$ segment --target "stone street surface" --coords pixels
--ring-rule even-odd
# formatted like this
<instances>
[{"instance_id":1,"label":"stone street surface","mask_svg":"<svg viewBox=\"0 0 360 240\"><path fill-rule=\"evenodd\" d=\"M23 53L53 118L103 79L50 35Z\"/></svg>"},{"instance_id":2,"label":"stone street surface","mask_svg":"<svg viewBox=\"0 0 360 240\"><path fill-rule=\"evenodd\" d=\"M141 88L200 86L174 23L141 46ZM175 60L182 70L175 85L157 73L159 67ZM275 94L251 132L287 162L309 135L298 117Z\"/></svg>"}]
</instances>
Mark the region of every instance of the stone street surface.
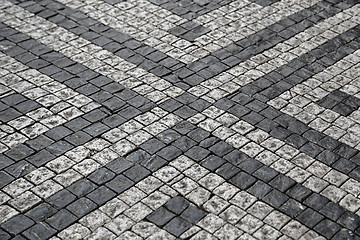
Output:
<instances>
[{"instance_id":1,"label":"stone street surface","mask_svg":"<svg viewBox=\"0 0 360 240\"><path fill-rule=\"evenodd\" d=\"M311 240L332 239L337 240L360 239L360 0L38 0L0 0L0 239L102 239L135 240L140 239L169 240L174 239Z\"/></svg>"}]
</instances>

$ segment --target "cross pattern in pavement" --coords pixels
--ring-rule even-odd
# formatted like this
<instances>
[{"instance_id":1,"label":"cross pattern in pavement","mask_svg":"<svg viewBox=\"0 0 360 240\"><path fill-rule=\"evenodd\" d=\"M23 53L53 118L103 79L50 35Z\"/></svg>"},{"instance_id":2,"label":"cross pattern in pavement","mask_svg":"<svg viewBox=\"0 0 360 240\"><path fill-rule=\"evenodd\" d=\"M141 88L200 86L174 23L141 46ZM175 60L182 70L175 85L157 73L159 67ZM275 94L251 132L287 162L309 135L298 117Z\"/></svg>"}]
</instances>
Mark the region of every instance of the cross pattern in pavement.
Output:
<instances>
[{"instance_id":1,"label":"cross pattern in pavement","mask_svg":"<svg viewBox=\"0 0 360 240\"><path fill-rule=\"evenodd\" d=\"M356 239L360 238L360 102L360 6L356 0L233 0L223 1L191 0L178 1L156 0L127 1L115 0L50 0L34 1L0 0L0 239L217 239Z\"/></svg>"}]
</instances>

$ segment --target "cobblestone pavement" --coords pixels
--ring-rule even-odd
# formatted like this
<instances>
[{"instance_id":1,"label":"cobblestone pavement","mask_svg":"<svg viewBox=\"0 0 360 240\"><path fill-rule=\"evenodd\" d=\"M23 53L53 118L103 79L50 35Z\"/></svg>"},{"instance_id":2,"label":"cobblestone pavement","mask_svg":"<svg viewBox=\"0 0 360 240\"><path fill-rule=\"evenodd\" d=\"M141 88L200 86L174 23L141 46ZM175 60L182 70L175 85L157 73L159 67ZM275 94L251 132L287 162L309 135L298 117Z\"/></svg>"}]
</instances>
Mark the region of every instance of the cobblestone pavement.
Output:
<instances>
[{"instance_id":1,"label":"cobblestone pavement","mask_svg":"<svg viewBox=\"0 0 360 240\"><path fill-rule=\"evenodd\" d=\"M206 239L281 240L360 239L360 0L45 0L28 1L15 0L0 0L0 239L166 239Z\"/></svg>"}]
</instances>

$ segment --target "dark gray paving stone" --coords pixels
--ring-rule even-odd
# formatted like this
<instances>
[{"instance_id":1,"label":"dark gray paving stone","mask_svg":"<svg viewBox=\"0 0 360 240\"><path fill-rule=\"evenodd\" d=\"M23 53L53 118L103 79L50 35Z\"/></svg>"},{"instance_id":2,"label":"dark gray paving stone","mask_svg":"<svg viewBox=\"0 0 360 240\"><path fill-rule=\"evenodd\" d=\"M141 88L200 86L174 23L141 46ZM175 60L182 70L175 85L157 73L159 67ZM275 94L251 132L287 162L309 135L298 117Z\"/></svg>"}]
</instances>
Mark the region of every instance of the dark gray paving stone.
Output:
<instances>
[{"instance_id":1,"label":"dark gray paving stone","mask_svg":"<svg viewBox=\"0 0 360 240\"><path fill-rule=\"evenodd\" d=\"M169 210L174 213L178 215L182 213L185 209L189 207L190 204L189 201L184 198L180 196L176 196L168 201L164 206Z\"/></svg>"},{"instance_id":2,"label":"dark gray paving stone","mask_svg":"<svg viewBox=\"0 0 360 240\"><path fill-rule=\"evenodd\" d=\"M338 231L342 228L337 224L331 221L331 220L326 219L324 220L314 227L314 230L324 236L328 238L329 239Z\"/></svg>"},{"instance_id":3,"label":"dark gray paving stone","mask_svg":"<svg viewBox=\"0 0 360 240\"><path fill-rule=\"evenodd\" d=\"M56 158L56 156L48 151L46 150L42 150L27 158L27 161L37 167L43 166L44 165L50 161Z\"/></svg>"},{"instance_id":4,"label":"dark gray paving stone","mask_svg":"<svg viewBox=\"0 0 360 240\"><path fill-rule=\"evenodd\" d=\"M358 164L355 163L351 161L349 161L345 159L341 158L332 165L333 168L345 174L349 174Z\"/></svg>"},{"instance_id":5,"label":"dark gray paving stone","mask_svg":"<svg viewBox=\"0 0 360 240\"><path fill-rule=\"evenodd\" d=\"M328 199L324 197L319 194L315 193L312 193L304 202L305 204L310 207L317 211L318 211L324 207L329 201Z\"/></svg>"},{"instance_id":6,"label":"dark gray paving stone","mask_svg":"<svg viewBox=\"0 0 360 240\"><path fill-rule=\"evenodd\" d=\"M278 190L282 192L283 192L287 191L290 187L296 184L296 182L290 178L286 176L282 175L277 175L269 184Z\"/></svg>"},{"instance_id":7,"label":"dark gray paving stone","mask_svg":"<svg viewBox=\"0 0 360 240\"><path fill-rule=\"evenodd\" d=\"M136 165L132 167L124 172L124 175L128 178L134 182L138 182L146 177L151 174L151 172L145 168L140 165Z\"/></svg>"},{"instance_id":8,"label":"dark gray paving stone","mask_svg":"<svg viewBox=\"0 0 360 240\"><path fill-rule=\"evenodd\" d=\"M89 126L84 129L85 132L93 137L96 137L104 133L110 129L109 127L104 124L98 122Z\"/></svg>"},{"instance_id":9,"label":"dark gray paving stone","mask_svg":"<svg viewBox=\"0 0 360 240\"><path fill-rule=\"evenodd\" d=\"M76 193L78 197L81 197L86 191L82 189L77 185L73 185L69 187L73 192L73 193L66 189L64 189L58 192L46 200L49 204L57 208L58 209L60 209L72 202L76 199L76 195L75 195Z\"/></svg>"},{"instance_id":10,"label":"dark gray paving stone","mask_svg":"<svg viewBox=\"0 0 360 240\"><path fill-rule=\"evenodd\" d=\"M232 178L231 177L230 182L239 188L243 190L247 189L248 188L257 181L256 180L256 179L250 175L244 172L241 172L237 174Z\"/></svg>"},{"instance_id":11,"label":"dark gray paving stone","mask_svg":"<svg viewBox=\"0 0 360 240\"><path fill-rule=\"evenodd\" d=\"M304 211L306 208L304 205L297 201L292 199L288 199L279 209L287 215L293 218L297 217L300 213Z\"/></svg>"},{"instance_id":12,"label":"dark gray paving stone","mask_svg":"<svg viewBox=\"0 0 360 240\"><path fill-rule=\"evenodd\" d=\"M155 153L159 150L165 147L166 145L162 142L156 139L157 138L153 138L140 145L140 149L141 148L150 154L154 154Z\"/></svg>"},{"instance_id":13,"label":"dark gray paving stone","mask_svg":"<svg viewBox=\"0 0 360 240\"><path fill-rule=\"evenodd\" d=\"M192 204L191 205L187 207L187 209L182 212L180 216L184 219L193 224L195 224L201 220L201 219L207 215L207 213L203 210Z\"/></svg>"},{"instance_id":14,"label":"dark gray paving stone","mask_svg":"<svg viewBox=\"0 0 360 240\"><path fill-rule=\"evenodd\" d=\"M266 182L269 182L278 175L278 172L271 168L267 166L262 166L262 167L256 170L253 174L253 176L258 178Z\"/></svg>"},{"instance_id":15,"label":"dark gray paving stone","mask_svg":"<svg viewBox=\"0 0 360 240\"><path fill-rule=\"evenodd\" d=\"M218 142L219 142L219 139L215 137L211 137L207 138L201 141L199 145L199 146L203 148L208 149L212 146Z\"/></svg>"},{"instance_id":16,"label":"dark gray paving stone","mask_svg":"<svg viewBox=\"0 0 360 240\"><path fill-rule=\"evenodd\" d=\"M134 164L138 164L138 163L142 162L142 161L152 157L150 154L143 150L140 149L133 152L131 152L127 157L126 155L126 160Z\"/></svg>"},{"instance_id":17,"label":"dark gray paving stone","mask_svg":"<svg viewBox=\"0 0 360 240\"><path fill-rule=\"evenodd\" d=\"M240 169L250 174L251 174L261 167L263 166L263 164L256 160L249 158L243 161L238 165Z\"/></svg>"},{"instance_id":18,"label":"dark gray paving stone","mask_svg":"<svg viewBox=\"0 0 360 240\"><path fill-rule=\"evenodd\" d=\"M107 168L112 171L116 173L117 174L119 174L123 172L127 169L134 165L134 163L124 158L120 157L107 164L106 167Z\"/></svg>"},{"instance_id":19,"label":"dark gray paving stone","mask_svg":"<svg viewBox=\"0 0 360 240\"><path fill-rule=\"evenodd\" d=\"M60 140L49 146L45 149L47 150L52 154L56 156L59 156L75 147L69 143L68 143L64 141Z\"/></svg>"},{"instance_id":20,"label":"dark gray paving stone","mask_svg":"<svg viewBox=\"0 0 360 240\"><path fill-rule=\"evenodd\" d=\"M126 121L124 118L117 114L114 114L104 119L103 122L104 124L111 128L117 127Z\"/></svg>"},{"instance_id":21,"label":"dark gray paving stone","mask_svg":"<svg viewBox=\"0 0 360 240\"><path fill-rule=\"evenodd\" d=\"M30 148L23 144L21 144L17 146L12 148L4 153L6 156L16 161L22 160L23 159L29 156L35 152Z\"/></svg>"},{"instance_id":22,"label":"dark gray paving stone","mask_svg":"<svg viewBox=\"0 0 360 240\"><path fill-rule=\"evenodd\" d=\"M53 143L54 143L54 141L46 136L45 135L41 135L37 137L26 142L28 146L29 146L33 149L37 151L38 151L45 148Z\"/></svg>"},{"instance_id":23,"label":"dark gray paving stone","mask_svg":"<svg viewBox=\"0 0 360 240\"><path fill-rule=\"evenodd\" d=\"M21 232L30 227L34 224L34 221L24 215L21 214L14 217L9 220L1 225L2 228L8 232L15 235Z\"/></svg>"},{"instance_id":24,"label":"dark gray paving stone","mask_svg":"<svg viewBox=\"0 0 360 240\"><path fill-rule=\"evenodd\" d=\"M67 210L66 209L62 209L54 215L50 218L49 217L46 221L49 225L57 230L61 230L65 228L73 223L77 220L77 217L75 216Z\"/></svg>"},{"instance_id":25,"label":"dark gray paving stone","mask_svg":"<svg viewBox=\"0 0 360 240\"><path fill-rule=\"evenodd\" d=\"M160 227L164 226L167 223L173 218L176 216L176 215L172 213L165 208L164 207L160 207L160 208L156 210L148 216L145 218L149 221L155 224Z\"/></svg>"},{"instance_id":26,"label":"dark gray paving stone","mask_svg":"<svg viewBox=\"0 0 360 240\"><path fill-rule=\"evenodd\" d=\"M237 166L238 166L245 161L250 160L252 159L244 153L240 152L240 151L236 149L227 154L223 157L225 159L231 163ZM245 167L244 170L246 169Z\"/></svg>"},{"instance_id":27,"label":"dark gray paving stone","mask_svg":"<svg viewBox=\"0 0 360 240\"><path fill-rule=\"evenodd\" d=\"M159 169L167 164L167 161L160 157L155 155L149 158L147 158L141 161L140 164L152 172L153 172Z\"/></svg>"},{"instance_id":28,"label":"dark gray paving stone","mask_svg":"<svg viewBox=\"0 0 360 240\"><path fill-rule=\"evenodd\" d=\"M0 186L1 188L8 184L9 183L13 180L14 180L14 176L13 178L11 175L4 171L0 171Z\"/></svg>"},{"instance_id":29,"label":"dark gray paving stone","mask_svg":"<svg viewBox=\"0 0 360 240\"><path fill-rule=\"evenodd\" d=\"M290 196L299 201L303 201L305 199L311 194L311 190L310 190L303 186L299 184L296 184L296 185L290 188L286 193Z\"/></svg>"},{"instance_id":30,"label":"dark gray paving stone","mask_svg":"<svg viewBox=\"0 0 360 240\"><path fill-rule=\"evenodd\" d=\"M91 140L93 138L90 135L82 131L78 131L66 137L65 140L69 142L71 144L75 146L79 146L82 145L87 142Z\"/></svg>"},{"instance_id":31,"label":"dark gray paving stone","mask_svg":"<svg viewBox=\"0 0 360 240\"><path fill-rule=\"evenodd\" d=\"M0 154L0 169L3 169L14 163L14 161L2 154Z\"/></svg>"},{"instance_id":32,"label":"dark gray paving stone","mask_svg":"<svg viewBox=\"0 0 360 240\"><path fill-rule=\"evenodd\" d=\"M95 189L96 189L96 185L87 179L81 179L73 184L67 188L71 193L75 194L79 198L84 196Z\"/></svg>"},{"instance_id":33,"label":"dark gray paving stone","mask_svg":"<svg viewBox=\"0 0 360 240\"><path fill-rule=\"evenodd\" d=\"M164 226L164 230L165 230L177 237L178 237L183 233L189 229L191 228L192 224L181 218L177 217L175 218L173 218L169 223Z\"/></svg>"},{"instance_id":34,"label":"dark gray paving stone","mask_svg":"<svg viewBox=\"0 0 360 240\"><path fill-rule=\"evenodd\" d=\"M255 182L247 191L253 195L261 199L267 195L273 188L267 184L260 180L259 180Z\"/></svg>"},{"instance_id":35,"label":"dark gray paving stone","mask_svg":"<svg viewBox=\"0 0 360 240\"><path fill-rule=\"evenodd\" d=\"M342 229L334 235L332 239L345 239L358 240L359 238L358 236L354 235L355 234L351 231L344 229Z\"/></svg>"},{"instance_id":36,"label":"dark gray paving stone","mask_svg":"<svg viewBox=\"0 0 360 240\"><path fill-rule=\"evenodd\" d=\"M32 171L36 169L34 165L31 164L27 161L23 160L16 163L9 166L10 167L5 168L6 173L7 172L16 178L23 176L24 176Z\"/></svg>"},{"instance_id":37,"label":"dark gray paving stone","mask_svg":"<svg viewBox=\"0 0 360 240\"><path fill-rule=\"evenodd\" d=\"M0 239L2 239L6 240L11 238L11 236L9 234L2 230L0 230Z\"/></svg>"},{"instance_id":38,"label":"dark gray paving stone","mask_svg":"<svg viewBox=\"0 0 360 240\"><path fill-rule=\"evenodd\" d=\"M276 208L278 208L289 199L288 198L286 195L275 189L272 190L272 191L268 193L264 198L263 196L263 201L264 201L270 205Z\"/></svg>"},{"instance_id":39,"label":"dark gray paving stone","mask_svg":"<svg viewBox=\"0 0 360 240\"><path fill-rule=\"evenodd\" d=\"M224 142L219 142L217 143L210 148L208 149L212 152L218 156L222 157L223 156L230 152L230 151L234 149L233 148L232 146Z\"/></svg>"},{"instance_id":40,"label":"dark gray paving stone","mask_svg":"<svg viewBox=\"0 0 360 240\"><path fill-rule=\"evenodd\" d=\"M91 124L90 122L81 117L74 119L64 124L64 126L75 132L76 131L80 130Z\"/></svg>"},{"instance_id":41,"label":"dark gray paving stone","mask_svg":"<svg viewBox=\"0 0 360 240\"><path fill-rule=\"evenodd\" d=\"M211 171L213 171L218 168L226 162L226 161L219 157L212 155L209 156L203 160L202 160L200 164L204 167Z\"/></svg>"},{"instance_id":42,"label":"dark gray paving stone","mask_svg":"<svg viewBox=\"0 0 360 240\"><path fill-rule=\"evenodd\" d=\"M178 148L184 152L188 150L195 145L196 145L196 142L194 141L190 138L186 136L183 136L177 140L173 143L174 146Z\"/></svg>"},{"instance_id":43,"label":"dark gray paving stone","mask_svg":"<svg viewBox=\"0 0 360 240\"><path fill-rule=\"evenodd\" d=\"M88 198L100 206L104 204L111 199L116 196L115 192L104 186L100 186L100 187L96 189L90 193L86 196Z\"/></svg>"},{"instance_id":44,"label":"dark gray paving stone","mask_svg":"<svg viewBox=\"0 0 360 240\"><path fill-rule=\"evenodd\" d=\"M337 220L337 223L343 226L352 231L354 231L359 228L360 224L360 220L359 216L358 216L354 213L347 211Z\"/></svg>"},{"instance_id":45,"label":"dark gray paving stone","mask_svg":"<svg viewBox=\"0 0 360 240\"><path fill-rule=\"evenodd\" d=\"M93 202L87 198L84 198L84 197L77 200L66 207L66 209L79 218L84 216L91 211L97 208L97 205Z\"/></svg>"},{"instance_id":46,"label":"dark gray paving stone","mask_svg":"<svg viewBox=\"0 0 360 240\"><path fill-rule=\"evenodd\" d=\"M296 219L300 222L309 227L312 228L323 219L325 218L320 214L313 210L309 208L308 208L300 214Z\"/></svg>"},{"instance_id":47,"label":"dark gray paving stone","mask_svg":"<svg viewBox=\"0 0 360 240\"><path fill-rule=\"evenodd\" d=\"M7 96L3 98L1 98L1 100L2 102L9 106L13 106L22 102L26 100L27 100L27 98L20 94L12 94Z\"/></svg>"},{"instance_id":48,"label":"dark gray paving stone","mask_svg":"<svg viewBox=\"0 0 360 240\"><path fill-rule=\"evenodd\" d=\"M197 128L193 130L186 135L189 137L193 140L197 142L199 142L205 139L210 136L210 133L202 129L198 128Z\"/></svg>"},{"instance_id":49,"label":"dark gray paving stone","mask_svg":"<svg viewBox=\"0 0 360 240\"><path fill-rule=\"evenodd\" d=\"M167 146L158 152L157 155L158 155L167 161L170 161L181 155L181 150L173 146Z\"/></svg>"},{"instance_id":50,"label":"dark gray paving stone","mask_svg":"<svg viewBox=\"0 0 360 240\"><path fill-rule=\"evenodd\" d=\"M48 239L54 235L55 235L57 231L53 228L48 225L48 224L41 222L40 222L25 231L23 234L25 237L31 240Z\"/></svg>"},{"instance_id":51,"label":"dark gray paving stone","mask_svg":"<svg viewBox=\"0 0 360 240\"><path fill-rule=\"evenodd\" d=\"M181 134L186 134L195 129L196 127L192 124L187 121L183 121L179 123L174 126L173 129L180 133ZM183 118L186 118L186 114L185 116L181 114L177 115ZM175 113L176 115L176 112Z\"/></svg>"},{"instance_id":52,"label":"dark gray paving stone","mask_svg":"<svg viewBox=\"0 0 360 240\"><path fill-rule=\"evenodd\" d=\"M119 194L119 193L123 192L129 188L135 183L128 178L123 175L119 175L112 180L105 185L114 191Z\"/></svg>"},{"instance_id":53,"label":"dark gray paving stone","mask_svg":"<svg viewBox=\"0 0 360 240\"><path fill-rule=\"evenodd\" d=\"M100 168L88 176L88 179L94 182L95 184L100 185L101 185L109 181L115 177L116 175L115 173L105 168Z\"/></svg>"},{"instance_id":54,"label":"dark gray paving stone","mask_svg":"<svg viewBox=\"0 0 360 240\"><path fill-rule=\"evenodd\" d=\"M57 212L57 211L54 207L47 203L41 203L41 204L33 208L25 214L26 216L30 218L37 223L43 221ZM59 207L59 205L54 204L54 206ZM62 202L66 204L67 201L64 199L66 201ZM72 198L75 199L75 198L76 197Z\"/></svg>"},{"instance_id":55,"label":"dark gray paving stone","mask_svg":"<svg viewBox=\"0 0 360 240\"><path fill-rule=\"evenodd\" d=\"M197 162L199 162L205 158L210 154L210 151L202 147L198 146L194 146L186 152L185 151L185 155L192 159L193 160Z\"/></svg>"},{"instance_id":56,"label":"dark gray paving stone","mask_svg":"<svg viewBox=\"0 0 360 240\"><path fill-rule=\"evenodd\" d=\"M231 178L235 175L241 171L240 169L233 165L229 163L226 163L222 165L223 166L217 168L215 172L222 177L226 179L230 179Z\"/></svg>"}]
</instances>

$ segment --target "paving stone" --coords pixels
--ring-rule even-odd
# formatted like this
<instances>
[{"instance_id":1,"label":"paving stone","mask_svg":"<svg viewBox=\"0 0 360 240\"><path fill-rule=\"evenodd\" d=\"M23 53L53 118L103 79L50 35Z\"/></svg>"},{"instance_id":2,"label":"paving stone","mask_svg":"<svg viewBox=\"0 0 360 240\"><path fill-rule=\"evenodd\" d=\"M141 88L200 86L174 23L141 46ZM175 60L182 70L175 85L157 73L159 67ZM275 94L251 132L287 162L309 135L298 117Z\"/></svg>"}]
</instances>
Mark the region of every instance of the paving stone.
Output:
<instances>
[{"instance_id":1,"label":"paving stone","mask_svg":"<svg viewBox=\"0 0 360 240\"><path fill-rule=\"evenodd\" d=\"M294 185L296 182L290 178L283 175L277 175L269 184L278 190L282 192L283 192L287 191L290 187Z\"/></svg>"},{"instance_id":2,"label":"paving stone","mask_svg":"<svg viewBox=\"0 0 360 240\"><path fill-rule=\"evenodd\" d=\"M48 224L44 223L40 222L42 223L38 223L30 228L24 232L24 236L29 239L44 239L49 238L56 233L56 230L50 227Z\"/></svg>"},{"instance_id":3,"label":"paving stone","mask_svg":"<svg viewBox=\"0 0 360 240\"><path fill-rule=\"evenodd\" d=\"M181 213L181 217L188 221L189 222L194 224L198 222L204 217L206 216L206 212L203 210L193 205L190 205L186 210Z\"/></svg>"},{"instance_id":4,"label":"paving stone","mask_svg":"<svg viewBox=\"0 0 360 240\"><path fill-rule=\"evenodd\" d=\"M96 208L96 204L94 203L90 200L86 198L81 198L68 206L67 205L67 210L68 210L73 214L78 217L81 217L85 215Z\"/></svg>"},{"instance_id":5,"label":"paving stone","mask_svg":"<svg viewBox=\"0 0 360 240\"><path fill-rule=\"evenodd\" d=\"M189 157L195 161L198 162L202 160L210 154L210 153L211 152L206 149L198 146L194 146L185 153L185 155Z\"/></svg>"},{"instance_id":6,"label":"paving stone","mask_svg":"<svg viewBox=\"0 0 360 240\"><path fill-rule=\"evenodd\" d=\"M96 185L90 181L86 179L82 179L73 184L69 187L68 188L69 191L74 194L78 197L82 197L84 196L95 189L96 187Z\"/></svg>"},{"instance_id":7,"label":"paving stone","mask_svg":"<svg viewBox=\"0 0 360 240\"><path fill-rule=\"evenodd\" d=\"M136 165L131 168L125 171L124 174L126 177L135 182L138 182L150 174L150 171L149 171L145 168L139 165Z\"/></svg>"},{"instance_id":8,"label":"paving stone","mask_svg":"<svg viewBox=\"0 0 360 240\"><path fill-rule=\"evenodd\" d=\"M90 174L88 178L96 184L101 185L109 181L114 178L116 174L113 172L105 168L101 168Z\"/></svg>"},{"instance_id":9,"label":"paving stone","mask_svg":"<svg viewBox=\"0 0 360 240\"><path fill-rule=\"evenodd\" d=\"M305 204L314 209L318 211L324 207L329 201L324 197L318 194L314 193L312 195L307 198L304 202Z\"/></svg>"},{"instance_id":10,"label":"paving stone","mask_svg":"<svg viewBox=\"0 0 360 240\"><path fill-rule=\"evenodd\" d=\"M34 151L28 147L22 144L20 145L19 145L6 152L5 151L6 156L7 156L12 159L16 161L22 160L23 159L34 153Z\"/></svg>"},{"instance_id":11,"label":"paving stone","mask_svg":"<svg viewBox=\"0 0 360 240\"><path fill-rule=\"evenodd\" d=\"M165 208L163 207L161 207L148 216L147 215L147 220L155 224L160 227L163 226L173 218L175 217L175 214L172 213Z\"/></svg>"},{"instance_id":12,"label":"paving stone","mask_svg":"<svg viewBox=\"0 0 360 240\"><path fill-rule=\"evenodd\" d=\"M346 227L346 228L351 230L354 231L358 228L360 224L360 220L358 216L353 213L349 212L345 212L338 220L337 223L341 224L341 225Z\"/></svg>"},{"instance_id":13,"label":"paving stone","mask_svg":"<svg viewBox=\"0 0 360 240\"><path fill-rule=\"evenodd\" d=\"M104 204L106 202L115 196L115 193L108 188L104 186L101 186L93 191L87 195L87 199L88 198L97 204L100 205Z\"/></svg>"},{"instance_id":14,"label":"paving stone","mask_svg":"<svg viewBox=\"0 0 360 240\"><path fill-rule=\"evenodd\" d=\"M311 191L303 186L299 184L296 184L296 185L290 188L286 193L295 199L299 201L301 201L308 197L311 193Z\"/></svg>"},{"instance_id":15,"label":"paving stone","mask_svg":"<svg viewBox=\"0 0 360 240\"><path fill-rule=\"evenodd\" d=\"M178 217L172 219L169 223L165 225L164 229L171 233L172 234L178 237L179 236L187 230L192 226L190 223L183 219Z\"/></svg>"},{"instance_id":16,"label":"paving stone","mask_svg":"<svg viewBox=\"0 0 360 240\"><path fill-rule=\"evenodd\" d=\"M157 154L161 157L167 161L170 161L174 159L180 155L182 151L177 148L172 146L168 146L159 151Z\"/></svg>"},{"instance_id":17,"label":"paving stone","mask_svg":"<svg viewBox=\"0 0 360 240\"><path fill-rule=\"evenodd\" d=\"M313 227L323 219L323 216L319 214L313 210L309 208L308 208L299 215L296 219L302 223L303 223L307 226L311 228Z\"/></svg>"},{"instance_id":18,"label":"paving stone","mask_svg":"<svg viewBox=\"0 0 360 240\"><path fill-rule=\"evenodd\" d=\"M30 218L37 223L41 222L43 221L57 212L57 210L53 207L50 205L46 203L42 203L29 211L29 212L26 213L26 216ZM58 205L54 205L57 207L58 207ZM66 205L66 202L63 203Z\"/></svg>"},{"instance_id":19,"label":"paving stone","mask_svg":"<svg viewBox=\"0 0 360 240\"><path fill-rule=\"evenodd\" d=\"M322 234L324 236L328 238L331 238L336 232L340 230L341 227L337 224L333 222L330 220L324 220L318 224L314 229L318 232Z\"/></svg>"},{"instance_id":20,"label":"paving stone","mask_svg":"<svg viewBox=\"0 0 360 240\"><path fill-rule=\"evenodd\" d=\"M76 197L74 194L67 190L61 190L52 196L48 199L47 200L50 204L60 209L67 205L76 199ZM77 189L73 188L72 189L72 185L71 188L74 192L75 194L79 194L79 195L80 197L83 193L80 194L79 193Z\"/></svg>"},{"instance_id":21,"label":"paving stone","mask_svg":"<svg viewBox=\"0 0 360 240\"><path fill-rule=\"evenodd\" d=\"M23 215L19 215L13 218L9 221L1 225L1 227L11 234L17 234L32 226L34 223L31 219Z\"/></svg>"},{"instance_id":22,"label":"paving stone","mask_svg":"<svg viewBox=\"0 0 360 240\"><path fill-rule=\"evenodd\" d=\"M244 172L240 172L232 178L231 177L230 182L234 184L236 186L243 190L249 188L254 182L255 184L256 179L250 175Z\"/></svg>"},{"instance_id":23,"label":"paving stone","mask_svg":"<svg viewBox=\"0 0 360 240\"><path fill-rule=\"evenodd\" d=\"M120 193L124 191L133 185L133 182L128 178L122 175L119 175L112 180L105 185L107 186L113 190L118 193Z\"/></svg>"},{"instance_id":24,"label":"paving stone","mask_svg":"<svg viewBox=\"0 0 360 240\"><path fill-rule=\"evenodd\" d=\"M360 176L359 131L359 93L358 70L360 42L356 0L306 1L302 3L252 0L248 2L213 0L178 1L156 0L133 2L110 0L81 4L70 1L46 1L38 2L7 2L0 11L4 21L0 25L0 122L0 205L1 239L94 238L149 239L225 239L229 238L252 239L307 239L321 237L328 239L359 239L358 201ZM135 120L143 124L132 135L123 137L136 144L126 151L119 146L123 138L109 139L109 133L120 131ZM126 154L104 159L114 144ZM142 117L156 114L154 125L164 126L158 131L148 126L154 122ZM32 201L33 193L40 196L39 202Z\"/></svg>"},{"instance_id":25,"label":"paving stone","mask_svg":"<svg viewBox=\"0 0 360 240\"><path fill-rule=\"evenodd\" d=\"M49 218L45 221L52 227L58 230L64 229L65 228L77 220L77 219L73 214L68 211L64 209L62 209L50 218Z\"/></svg>"}]
</instances>

